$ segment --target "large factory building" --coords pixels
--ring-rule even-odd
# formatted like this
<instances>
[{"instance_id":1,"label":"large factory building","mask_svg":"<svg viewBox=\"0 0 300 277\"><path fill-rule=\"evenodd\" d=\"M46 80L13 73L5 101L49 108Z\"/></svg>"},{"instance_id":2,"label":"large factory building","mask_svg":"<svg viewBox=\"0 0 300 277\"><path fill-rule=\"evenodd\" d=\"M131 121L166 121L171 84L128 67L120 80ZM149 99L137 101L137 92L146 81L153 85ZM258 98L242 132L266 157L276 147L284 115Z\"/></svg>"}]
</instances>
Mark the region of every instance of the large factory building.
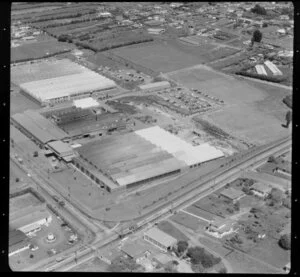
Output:
<instances>
[{"instance_id":1,"label":"large factory building","mask_svg":"<svg viewBox=\"0 0 300 277\"><path fill-rule=\"evenodd\" d=\"M73 161L76 167L89 176L97 183L111 192L128 189L143 184L172 175L191 168L199 166L204 162L224 156L223 152L207 144L203 144L195 147L175 136L157 126L155 126L134 132L117 136L113 136L89 143L77 149L80 157L74 159Z\"/></svg>"}]
</instances>

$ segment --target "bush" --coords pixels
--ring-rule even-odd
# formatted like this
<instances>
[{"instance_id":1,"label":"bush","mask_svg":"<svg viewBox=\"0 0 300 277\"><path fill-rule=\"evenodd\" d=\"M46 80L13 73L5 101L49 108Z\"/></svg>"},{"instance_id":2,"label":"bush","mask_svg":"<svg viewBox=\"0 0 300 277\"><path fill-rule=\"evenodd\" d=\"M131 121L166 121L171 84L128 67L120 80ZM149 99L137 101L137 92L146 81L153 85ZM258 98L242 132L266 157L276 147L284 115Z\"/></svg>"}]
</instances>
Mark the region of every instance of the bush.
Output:
<instances>
[{"instance_id":1,"label":"bush","mask_svg":"<svg viewBox=\"0 0 300 277\"><path fill-rule=\"evenodd\" d=\"M283 234L279 240L279 246L286 250L290 250L291 248L291 235L285 234L284 236Z\"/></svg>"},{"instance_id":2,"label":"bush","mask_svg":"<svg viewBox=\"0 0 300 277\"><path fill-rule=\"evenodd\" d=\"M261 15L267 15L267 13L264 7L262 7L258 4L256 4L254 8L251 9L251 12L254 13Z\"/></svg>"}]
</instances>

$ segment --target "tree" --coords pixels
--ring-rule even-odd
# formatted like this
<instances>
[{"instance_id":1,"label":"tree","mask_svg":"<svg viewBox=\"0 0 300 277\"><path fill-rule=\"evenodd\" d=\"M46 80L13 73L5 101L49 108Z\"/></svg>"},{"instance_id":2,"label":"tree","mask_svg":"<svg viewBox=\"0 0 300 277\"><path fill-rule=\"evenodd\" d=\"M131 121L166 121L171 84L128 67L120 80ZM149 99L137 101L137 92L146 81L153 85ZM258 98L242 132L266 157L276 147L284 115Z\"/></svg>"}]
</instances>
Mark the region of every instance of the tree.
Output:
<instances>
[{"instance_id":1,"label":"tree","mask_svg":"<svg viewBox=\"0 0 300 277\"><path fill-rule=\"evenodd\" d=\"M197 263L199 264L192 264L191 269L192 267L192 270L196 273L203 273L205 270L201 263Z\"/></svg>"},{"instance_id":2,"label":"tree","mask_svg":"<svg viewBox=\"0 0 300 277\"><path fill-rule=\"evenodd\" d=\"M251 41L251 42L253 46L254 42L258 42L257 43L261 42L262 38L262 34L257 28L255 31L254 29L253 35Z\"/></svg>"},{"instance_id":3,"label":"tree","mask_svg":"<svg viewBox=\"0 0 300 277\"><path fill-rule=\"evenodd\" d=\"M291 248L291 235L289 234L285 234L281 236L279 240L279 246L286 250L290 250Z\"/></svg>"},{"instance_id":4,"label":"tree","mask_svg":"<svg viewBox=\"0 0 300 277\"><path fill-rule=\"evenodd\" d=\"M292 120L292 112L289 110L286 114L286 127L288 128L290 123Z\"/></svg>"},{"instance_id":5,"label":"tree","mask_svg":"<svg viewBox=\"0 0 300 277\"><path fill-rule=\"evenodd\" d=\"M237 211L241 210L240 209L240 203L238 202L237 201L234 205L234 209Z\"/></svg>"},{"instance_id":6,"label":"tree","mask_svg":"<svg viewBox=\"0 0 300 277\"><path fill-rule=\"evenodd\" d=\"M264 7L262 7L258 4L257 3L254 7L254 8L251 9L251 12L254 13L261 15L266 15L267 13Z\"/></svg>"},{"instance_id":7,"label":"tree","mask_svg":"<svg viewBox=\"0 0 300 277\"><path fill-rule=\"evenodd\" d=\"M277 163L276 159L273 155L269 157L268 160L269 163L275 163L276 164Z\"/></svg>"},{"instance_id":8,"label":"tree","mask_svg":"<svg viewBox=\"0 0 300 277\"><path fill-rule=\"evenodd\" d=\"M265 21L262 26L263 28L268 27L268 25Z\"/></svg>"},{"instance_id":9,"label":"tree","mask_svg":"<svg viewBox=\"0 0 300 277\"><path fill-rule=\"evenodd\" d=\"M227 273L227 269L224 267L222 268L217 272L222 274Z\"/></svg>"},{"instance_id":10,"label":"tree","mask_svg":"<svg viewBox=\"0 0 300 277\"><path fill-rule=\"evenodd\" d=\"M188 247L188 242L184 241L179 241L177 244L177 248L179 253L183 253Z\"/></svg>"},{"instance_id":11,"label":"tree","mask_svg":"<svg viewBox=\"0 0 300 277\"><path fill-rule=\"evenodd\" d=\"M18 177L14 180L17 182L19 182L20 179Z\"/></svg>"},{"instance_id":12,"label":"tree","mask_svg":"<svg viewBox=\"0 0 300 277\"><path fill-rule=\"evenodd\" d=\"M274 202L274 204L279 203L281 202L283 198L283 194L279 189L273 188L272 189L269 195L269 199L273 200Z\"/></svg>"},{"instance_id":13,"label":"tree","mask_svg":"<svg viewBox=\"0 0 300 277\"><path fill-rule=\"evenodd\" d=\"M187 252L187 256L191 258L191 262L194 264L200 263L201 261L201 259L204 254L204 249L199 247L192 247L190 248L189 248Z\"/></svg>"}]
</instances>

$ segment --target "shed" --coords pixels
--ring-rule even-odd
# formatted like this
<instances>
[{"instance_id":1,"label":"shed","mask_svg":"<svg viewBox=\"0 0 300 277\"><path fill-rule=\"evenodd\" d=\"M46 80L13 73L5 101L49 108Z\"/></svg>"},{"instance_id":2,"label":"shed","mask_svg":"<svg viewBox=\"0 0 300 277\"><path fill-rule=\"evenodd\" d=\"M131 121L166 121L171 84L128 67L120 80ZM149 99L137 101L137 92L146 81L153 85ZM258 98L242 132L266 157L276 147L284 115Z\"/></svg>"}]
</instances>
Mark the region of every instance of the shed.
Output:
<instances>
[{"instance_id":1,"label":"shed","mask_svg":"<svg viewBox=\"0 0 300 277\"><path fill-rule=\"evenodd\" d=\"M233 188L229 188L227 189L223 189L225 190L221 191L220 195L234 202L239 200L240 199L245 196L244 192L241 191Z\"/></svg>"}]
</instances>

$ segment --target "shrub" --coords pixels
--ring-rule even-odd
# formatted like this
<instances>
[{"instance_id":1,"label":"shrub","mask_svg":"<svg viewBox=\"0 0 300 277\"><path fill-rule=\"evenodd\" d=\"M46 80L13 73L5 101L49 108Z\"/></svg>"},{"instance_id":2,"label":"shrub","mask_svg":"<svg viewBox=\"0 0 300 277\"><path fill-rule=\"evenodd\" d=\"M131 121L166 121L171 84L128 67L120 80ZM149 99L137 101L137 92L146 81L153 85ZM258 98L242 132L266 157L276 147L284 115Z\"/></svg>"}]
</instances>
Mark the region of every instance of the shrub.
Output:
<instances>
[{"instance_id":1,"label":"shrub","mask_svg":"<svg viewBox=\"0 0 300 277\"><path fill-rule=\"evenodd\" d=\"M291 235L285 234L284 236L283 234L280 238L278 244L279 242L279 246L286 250L290 250L291 248Z\"/></svg>"}]
</instances>

